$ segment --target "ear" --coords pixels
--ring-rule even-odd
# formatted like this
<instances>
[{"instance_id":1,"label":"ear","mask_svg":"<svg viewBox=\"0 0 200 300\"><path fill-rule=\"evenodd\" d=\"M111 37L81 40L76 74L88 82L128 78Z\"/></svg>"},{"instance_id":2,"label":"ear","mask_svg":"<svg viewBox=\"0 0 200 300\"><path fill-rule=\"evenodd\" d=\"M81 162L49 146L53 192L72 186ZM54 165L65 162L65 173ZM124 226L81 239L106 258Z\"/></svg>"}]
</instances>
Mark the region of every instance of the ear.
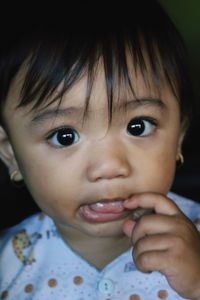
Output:
<instances>
[{"instance_id":1,"label":"ear","mask_svg":"<svg viewBox=\"0 0 200 300\"><path fill-rule=\"evenodd\" d=\"M0 126L0 158L7 167L10 175L15 171L17 171L17 175L15 176L15 180L18 181L22 180L23 178L18 165L12 146L9 140L8 136L6 132L3 128L4 127Z\"/></svg>"},{"instance_id":2,"label":"ear","mask_svg":"<svg viewBox=\"0 0 200 300\"><path fill-rule=\"evenodd\" d=\"M180 133L179 138L177 152L177 160L179 155L181 152L182 154L182 146L187 130L189 126L188 119L185 118L182 122L181 125Z\"/></svg>"}]
</instances>

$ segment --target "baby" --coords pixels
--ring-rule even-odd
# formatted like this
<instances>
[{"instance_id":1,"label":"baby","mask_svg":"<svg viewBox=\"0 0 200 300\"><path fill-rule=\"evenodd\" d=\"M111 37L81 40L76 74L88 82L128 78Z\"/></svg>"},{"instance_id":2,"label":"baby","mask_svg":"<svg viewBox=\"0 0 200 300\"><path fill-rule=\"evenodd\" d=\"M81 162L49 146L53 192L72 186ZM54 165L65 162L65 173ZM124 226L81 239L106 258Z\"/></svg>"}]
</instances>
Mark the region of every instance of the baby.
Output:
<instances>
[{"instance_id":1,"label":"baby","mask_svg":"<svg viewBox=\"0 0 200 300\"><path fill-rule=\"evenodd\" d=\"M189 199L170 193L177 162L183 160L182 145L191 113L191 87L187 69L185 49L181 38L173 24L158 2L153 0L134 1L119 1L114 4L112 14L102 7L88 7L86 2L79 10L81 15L72 12L73 21L67 17L63 19L57 15L34 26L26 24L20 29L17 22L8 39L2 42L0 57L0 103L1 107L0 148L0 157L7 167L12 180L16 182L23 180L42 213L35 214L14 227L4 230L1 237L0 250L0 299L21 300L29 299L126 300L185 299L200 300L200 236L194 222L200 214L200 205Z\"/></svg>"}]
</instances>

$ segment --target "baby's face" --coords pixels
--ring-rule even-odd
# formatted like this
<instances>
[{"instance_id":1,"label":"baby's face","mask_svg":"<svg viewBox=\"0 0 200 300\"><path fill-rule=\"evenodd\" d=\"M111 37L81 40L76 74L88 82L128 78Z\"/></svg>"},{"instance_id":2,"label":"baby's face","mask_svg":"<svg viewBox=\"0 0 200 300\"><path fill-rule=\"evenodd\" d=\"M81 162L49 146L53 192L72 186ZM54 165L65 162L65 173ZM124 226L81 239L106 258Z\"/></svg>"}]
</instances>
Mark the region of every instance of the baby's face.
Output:
<instances>
[{"instance_id":1,"label":"baby's face","mask_svg":"<svg viewBox=\"0 0 200 300\"><path fill-rule=\"evenodd\" d=\"M166 194L170 188L174 175L176 160L180 139L180 114L178 104L169 87L164 82L159 94L153 87L147 87L139 74L133 77L137 99L130 93L120 93L119 102L114 94L112 122L108 125L108 114L106 90L103 73L99 70L91 95L87 113L83 121L87 77L83 77L64 97L57 111L57 103L31 112L27 107L15 108L18 100L20 81L14 83L4 110L4 116L8 129L10 141L22 175L33 197L43 211L54 219L58 227L62 228L66 233L75 232L97 236L116 236L122 234L122 225L126 218L130 218L130 212L123 209L123 201L128 198L138 193L147 192L154 192Z\"/></svg>"}]
</instances>

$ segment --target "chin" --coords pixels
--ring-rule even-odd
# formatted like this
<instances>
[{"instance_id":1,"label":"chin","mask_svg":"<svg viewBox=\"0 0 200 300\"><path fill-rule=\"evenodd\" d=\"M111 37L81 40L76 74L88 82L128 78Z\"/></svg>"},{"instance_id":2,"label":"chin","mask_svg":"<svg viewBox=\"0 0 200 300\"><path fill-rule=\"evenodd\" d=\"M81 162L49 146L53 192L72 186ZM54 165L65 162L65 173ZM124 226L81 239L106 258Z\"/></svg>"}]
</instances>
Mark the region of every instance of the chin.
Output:
<instances>
[{"instance_id":1,"label":"chin","mask_svg":"<svg viewBox=\"0 0 200 300\"><path fill-rule=\"evenodd\" d=\"M122 228L123 227L124 219L122 222L122 220L119 222L108 222L95 224L91 224L85 231L86 234L93 237L99 237L104 238L102 237L108 238L119 237L123 235L125 235Z\"/></svg>"}]
</instances>

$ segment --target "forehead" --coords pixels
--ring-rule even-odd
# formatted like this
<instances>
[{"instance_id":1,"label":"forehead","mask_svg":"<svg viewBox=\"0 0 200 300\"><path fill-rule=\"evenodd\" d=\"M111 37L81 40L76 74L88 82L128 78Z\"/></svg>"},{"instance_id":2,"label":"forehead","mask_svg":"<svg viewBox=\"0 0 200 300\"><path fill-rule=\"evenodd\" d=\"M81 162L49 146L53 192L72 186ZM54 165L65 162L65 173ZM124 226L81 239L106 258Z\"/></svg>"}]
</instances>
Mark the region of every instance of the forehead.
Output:
<instances>
[{"instance_id":1,"label":"forehead","mask_svg":"<svg viewBox=\"0 0 200 300\"><path fill-rule=\"evenodd\" d=\"M28 65L23 65L17 75L11 86L5 107L4 112L8 111L17 112L17 110L21 111L24 115L33 115L50 107L56 110L58 106L79 107L84 107L88 101L88 105L87 110L101 110L109 107L108 102L112 102L111 106L115 109L123 104L129 103L128 102L133 99L148 98L160 98L164 101L177 101L175 98L169 85L165 79L161 69L160 74L159 84L155 79L147 63L147 71L144 77L140 68L135 68L129 56L128 59L128 74L129 78L126 82L123 77L119 77L117 67L112 74L112 86L110 91L108 90L109 86L109 83L106 78L104 66L102 60L100 60L95 64L94 78L90 81L87 72L83 73L66 92L62 95L63 83L62 81L52 95L37 107L33 108L37 99L29 104L17 108L20 102L22 90L27 72Z\"/></svg>"}]
</instances>

